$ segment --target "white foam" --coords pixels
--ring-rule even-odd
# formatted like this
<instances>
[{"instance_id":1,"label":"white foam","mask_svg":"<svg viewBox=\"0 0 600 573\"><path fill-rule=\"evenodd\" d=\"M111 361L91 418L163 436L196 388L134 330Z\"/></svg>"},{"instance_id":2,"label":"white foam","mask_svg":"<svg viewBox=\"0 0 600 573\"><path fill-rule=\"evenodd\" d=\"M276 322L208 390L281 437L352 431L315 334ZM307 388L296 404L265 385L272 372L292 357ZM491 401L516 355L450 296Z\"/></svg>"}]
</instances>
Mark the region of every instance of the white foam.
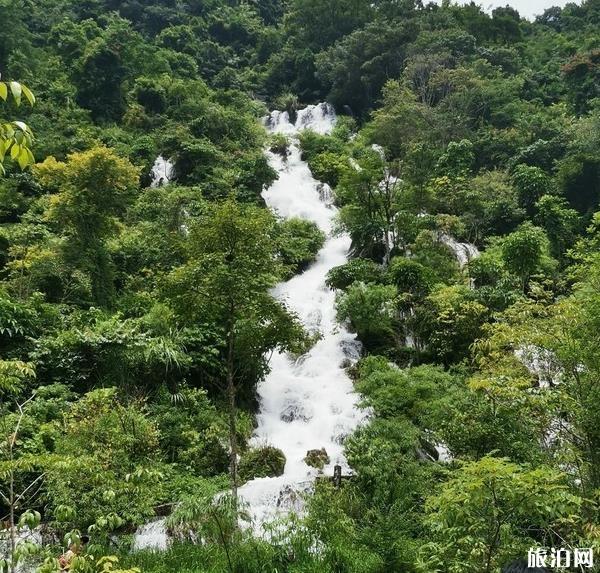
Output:
<instances>
[{"instance_id":1,"label":"white foam","mask_svg":"<svg viewBox=\"0 0 600 573\"><path fill-rule=\"evenodd\" d=\"M174 163L170 160L166 159L162 156L158 156L156 159L151 172L152 178L151 187L159 187L167 184L173 179L174 173Z\"/></svg>"},{"instance_id":2,"label":"white foam","mask_svg":"<svg viewBox=\"0 0 600 573\"><path fill-rule=\"evenodd\" d=\"M163 551L167 549L169 545L169 537L167 531L165 518L160 518L145 524L139 527L134 534L133 545L133 550L148 550Z\"/></svg>"}]
</instances>

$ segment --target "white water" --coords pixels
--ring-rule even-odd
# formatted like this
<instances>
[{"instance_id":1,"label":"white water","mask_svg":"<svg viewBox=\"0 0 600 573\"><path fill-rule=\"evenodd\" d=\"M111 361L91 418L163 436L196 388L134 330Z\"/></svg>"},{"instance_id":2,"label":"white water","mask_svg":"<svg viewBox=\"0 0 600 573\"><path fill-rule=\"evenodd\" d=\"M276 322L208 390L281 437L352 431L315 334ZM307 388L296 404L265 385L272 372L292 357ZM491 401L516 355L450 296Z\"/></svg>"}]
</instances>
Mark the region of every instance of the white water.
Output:
<instances>
[{"instance_id":1,"label":"white water","mask_svg":"<svg viewBox=\"0 0 600 573\"><path fill-rule=\"evenodd\" d=\"M453 237L444 233L440 234L440 240L452 250L457 260L461 267L465 267L470 261L480 256L480 252L476 246L470 243L459 242Z\"/></svg>"},{"instance_id":2,"label":"white water","mask_svg":"<svg viewBox=\"0 0 600 573\"><path fill-rule=\"evenodd\" d=\"M152 178L151 187L159 187L163 185L167 185L172 179L174 175L174 165L172 161L166 159L162 156L158 156L156 159L151 172Z\"/></svg>"},{"instance_id":3,"label":"white water","mask_svg":"<svg viewBox=\"0 0 600 573\"><path fill-rule=\"evenodd\" d=\"M555 386L561 383L564 377L564 372L560 363L553 352L547 349L533 345L525 345L515 350L515 355L537 380L540 388L546 388Z\"/></svg>"},{"instance_id":4,"label":"white water","mask_svg":"<svg viewBox=\"0 0 600 573\"><path fill-rule=\"evenodd\" d=\"M255 445L269 444L281 449L287 458L284 473L281 477L255 479L240 488L239 495L247 503L257 531L263 523L289 510L302 512L302 492L309 490L318 471L303 462L308 450L325 448L331 461L322 472L332 475L334 465L339 464L348 472L342 444L343 438L354 430L366 414L357 407L358 396L354 394L352 384L341 365L348 359L357 359L360 347L354 336L335 320L335 293L326 287L325 278L330 269L347 261L350 239L346 236L331 236L332 225L336 212L317 181L313 179L307 164L300 159L300 151L293 138L300 130L309 128L324 134L333 127L335 120L333 109L325 103L299 111L295 125L291 124L286 112L273 112L264 123L270 131L287 134L292 137L288 158L269 153L269 161L279 174L279 179L262 194L268 206L283 218L299 217L313 221L329 236L313 265L303 273L276 287L273 294L295 311L308 329L320 332L321 338L307 355L295 360L284 354L276 354L271 360L271 372L258 388L260 407L257 429L253 441Z\"/></svg>"},{"instance_id":5,"label":"white water","mask_svg":"<svg viewBox=\"0 0 600 573\"><path fill-rule=\"evenodd\" d=\"M165 518L160 518L140 526L135 533L133 543L133 550L154 550L163 551L167 549L170 543L170 539L167 531Z\"/></svg>"},{"instance_id":6,"label":"white water","mask_svg":"<svg viewBox=\"0 0 600 573\"><path fill-rule=\"evenodd\" d=\"M26 527L19 527L16 532L16 546L17 550L25 544L29 544L33 546L42 547L44 543L44 538L42 534L42 527L39 525L33 529ZM38 570L39 564L36 559L35 555L29 557L25 556L19 560L15 569L15 573L32 573ZM11 546L10 541L10 531L7 529L0 532L0 560L3 558L9 559Z\"/></svg>"}]
</instances>

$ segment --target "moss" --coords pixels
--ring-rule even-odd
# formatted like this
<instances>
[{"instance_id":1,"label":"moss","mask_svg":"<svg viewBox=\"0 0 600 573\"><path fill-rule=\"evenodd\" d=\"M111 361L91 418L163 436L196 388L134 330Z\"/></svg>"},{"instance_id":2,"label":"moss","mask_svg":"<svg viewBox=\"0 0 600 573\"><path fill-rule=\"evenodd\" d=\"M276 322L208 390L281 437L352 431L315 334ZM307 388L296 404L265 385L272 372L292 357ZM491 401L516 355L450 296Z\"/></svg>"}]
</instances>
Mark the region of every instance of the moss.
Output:
<instances>
[{"instance_id":1,"label":"moss","mask_svg":"<svg viewBox=\"0 0 600 573\"><path fill-rule=\"evenodd\" d=\"M322 470L326 464L330 463L330 459L327 452L324 447L320 449L315 449L307 451L307 454L304 460L306 464L312 467Z\"/></svg>"}]
</instances>

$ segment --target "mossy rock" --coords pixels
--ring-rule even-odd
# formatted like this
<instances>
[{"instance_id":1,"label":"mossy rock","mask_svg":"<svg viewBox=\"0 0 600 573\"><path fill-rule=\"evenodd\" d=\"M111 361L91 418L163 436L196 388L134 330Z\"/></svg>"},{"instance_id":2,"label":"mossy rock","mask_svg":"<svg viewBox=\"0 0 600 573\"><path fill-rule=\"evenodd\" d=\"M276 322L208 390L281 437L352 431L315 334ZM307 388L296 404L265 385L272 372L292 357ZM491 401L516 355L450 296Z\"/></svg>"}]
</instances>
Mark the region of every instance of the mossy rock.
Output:
<instances>
[{"instance_id":1,"label":"mossy rock","mask_svg":"<svg viewBox=\"0 0 600 573\"><path fill-rule=\"evenodd\" d=\"M304 462L308 465L315 468L322 470L326 464L330 463L330 459L327 452L324 448L318 449L308 450Z\"/></svg>"},{"instance_id":2,"label":"mossy rock","mask_svg":"<svg viewBox=\"0 0 600 573\"><path fill-rule=\"evenodd\" d=\"M280 449L270 446L267 446L247 451L242 457L239 466L239 476L244 482L255 478L264 477L276 477L282 475L284 471L286 460L284 453Z\"/></svg>"},{"instance_id":3,"label":"mossy rock","mask_svg":"<svg viewBox=\"0 0 600 573\"><path fill-rule=\"evenodd\" d=\"M275 153L285 158L289 153L289 147L290 143L288 138L282 134L274 134L271 138L269 147L271 152Z\"/></svg>"}]
</instances>

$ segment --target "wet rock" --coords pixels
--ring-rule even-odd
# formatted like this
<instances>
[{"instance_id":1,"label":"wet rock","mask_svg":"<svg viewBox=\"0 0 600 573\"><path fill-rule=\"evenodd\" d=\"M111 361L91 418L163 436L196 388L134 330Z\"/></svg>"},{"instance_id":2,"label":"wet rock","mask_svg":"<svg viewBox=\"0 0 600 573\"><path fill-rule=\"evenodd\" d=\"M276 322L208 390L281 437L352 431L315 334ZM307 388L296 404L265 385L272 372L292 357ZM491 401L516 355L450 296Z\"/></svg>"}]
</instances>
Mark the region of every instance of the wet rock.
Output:
<instances>
[{"instance_id":1,"label":"wet rock","mask_svg":"<svg viewBox=\"0 0 600 573\"><path fill-rule=\"evenodd\" d=\"M302 493L293 488L291 485L286 485L280 492L276 503L277 507L288 510L301 511L304 507L304 500Z\"/></svg>"},{"instance_id":2,"label":"wet rock","mask_svg":"<svg viewBox=\"0 0 600 573\"><path fill-rule=\"evenodd\" d=\"M306 464L312 467L322 470L326 464L330 463L330 459L327 452L324 447L320 449L316 449L308 450L306 456L304 460Z\"/></svg>"},{"instance_id":3,"label":"wet rock","mask_svg":"<svg viewBox=\"0 0 600 573\"><path fill-rule=\"evenodd\" d=\"M308 412L301 406L297 404L290 404L284 409L280 415L280 419L285 422L290 423L296 420L307 422L312 418L312 415Z\"/></svg>"},{"instance_id":4,"label":"wet rock","mask_svg":"<svg viewBox=\"0 0 600 573\"><path fill-rule=\"evenodd\" d=\"M353 361L360 359L361 353L361 346L360 342L355 340L351 341L343 341L339 344L345 356L349 359Z\"/></svg>"},{"instance_id":5,"label":"wet rock","mask_svg":"<svg viewBox=\"0 0 600 573\"><path fill-rule=\"evenodd\" d=\"M417 450L417 454L420 459L424 460L428 460L437 461L439 458L439 454L434 444L423 438L420 438L420 446Z\"/></svg>"},{"instance_id":6,"label":"wet rock","mask_svg":"<svg viewBox=\"0 0 600 573\"><path fill-rule=\"evenodd\" d=\"M319 194L320 200L324 203L329 206L333 204L333 192L330 186L327 183L321 182L317 185L317 190Z\"/></svg>"}]
</instances>

